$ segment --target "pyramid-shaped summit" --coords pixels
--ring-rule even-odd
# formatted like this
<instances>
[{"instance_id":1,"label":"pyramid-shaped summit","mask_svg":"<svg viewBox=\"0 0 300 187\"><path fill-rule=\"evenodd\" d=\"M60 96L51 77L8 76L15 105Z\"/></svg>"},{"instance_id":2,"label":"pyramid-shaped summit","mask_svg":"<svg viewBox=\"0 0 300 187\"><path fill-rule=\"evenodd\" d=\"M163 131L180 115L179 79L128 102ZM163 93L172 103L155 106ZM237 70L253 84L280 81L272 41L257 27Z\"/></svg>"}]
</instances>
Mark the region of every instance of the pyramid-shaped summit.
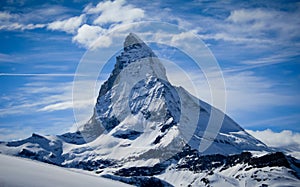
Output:
<instances>
[{"instance_id":1,"label":"pyramid-shaped summit","mask_svg":"<svg viewBox=\"0 0 300 187\"><path fill-rule=\"evenodd\" d=\"M107 81L101 86L95 107L94 114L89 122L85 126L86 131L82 131L88 141L93 140L98 137L104 132L111 134L114 139L119 132L122 137L131 136L130 134L138 134L134 140L133 140L138 147L150 147L154 145L161 148L181 148L187 144L194 149L198 149L200 145L209 120L212 107L208 104L194 97L182 88L172 86L168 81L165 68L151 49L136 34L130 33L126 38L124 44L124 51L117 57L115 66ZM269 149L265 145L248 134L242 128L226 115L222 127L215 140L210 140L212 145L201 154L231 154L238 153L248 150L265 150ZM197 121L193 120L194 116L198 116ZM143 136L147 136L147 141L145 142Z\"/></svg>"},{"instance_id":2,"label":"pyramid-shaped summit","mask_svg":"<svg viewBox=\"0 0 300 187\"><path fill-rule=\"evenodd\" d=\"M145 44L136 34L132 33L130 33L125 39L124 44L124 48L131 46L135 44Z\"/></svg>"},{"instance_id":3,"label":"pyramid-shaped summit","mask_svg":"<svg viewBox=\"0 0 300 187\"><path fill-rule=\"evenodd\" d=\"M147 58L156 57L156 56L153 52L136 34L130 33L126 38L124 42L124 47L123 51L120 56L117 56L115 65L113 70L107 81L102 85L99 94L99 96L101 96L109 90L112 86L115 80L123 68L125 67L132 62L145 58Z\"/></svg>"},{"instance_id":4,"label":"pyramid-shaped summit","mask_svg":"<svg viewBox=\"0 0 300 187\"><path fill-rule=\"evenodd\" d=\"M130 33L125 39L123 51L116 58L115 66L107 81L101 86L94 109L94 113L88 122L82 126L78 132L72 132L56 136L42 136L34 134L28 139L12 142L0 143L0 153L15 155L33 159L65 167L77 168L89 171L93 174L139 186L206 186L210 185L235 186L244 186L248 184L255 186L260 186L264 183L270 185L274 184L295 186L299 184L298 175L293 168L299 168L296 160L281 153L272 153L269 148L249 134L229 117L225 115L220 131L207 133L217 133L216 138L210 139L204 136L213 107L194 97L181 87L175 87L169 83L164 66L150 48L136 34ZM198 148L204 142L210 142L210 146L203 151ZM261 152L263 156L254 156L248 151ZM261 176L266 176L267 171L268 179L264 180ZM220 113L221 111L213 109Z\"/></svg>"}]
</instances>

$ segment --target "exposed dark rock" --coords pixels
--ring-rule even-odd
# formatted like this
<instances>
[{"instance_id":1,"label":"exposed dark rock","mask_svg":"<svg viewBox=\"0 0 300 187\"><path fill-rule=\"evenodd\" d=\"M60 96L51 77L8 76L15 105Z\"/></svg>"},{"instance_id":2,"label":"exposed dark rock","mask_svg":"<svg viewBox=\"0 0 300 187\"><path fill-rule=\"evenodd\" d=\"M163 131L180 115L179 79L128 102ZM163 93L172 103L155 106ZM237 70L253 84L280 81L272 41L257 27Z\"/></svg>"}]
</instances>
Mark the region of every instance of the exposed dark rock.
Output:
<instances>
[{"instance_id":1,"label":"exposed dark rock","mask_svg":"<svg viewBox=\"0 0 300 187\"><path fill-rule=\"evenodd\" d=\"M69 167L82 169L90 171L94 171L100 169L107 168L105 167L110 167L116 164L114 161L110 160L107 160L99 159L97 160L80 161L78 163L74 163L71 165L65 165L65 167Z\"/></svg>"},{"instance_id":2,"label":"exposed dark rock","mask_svg":"<svg viewBox=\"0 0 300 187\"><path fill-rule=\"evenodd\" d=\"M120 181L129 184L134 185L138 187L171 187L173 186L165 181L159 179L155 177L136 176L131 177L127 177L119 176L110 175L106 174L108 175L102 175L102 177L107 178L114 180Z\"/></svg>"},{"instance_id":3,"label":"exposed dark rock","mask_svg":"<svg viewBox=\"0 0 300 187\"><path fill-rule=\"evenodd\" d=\"M255 157L250 159L248 163L253 166L259 168L265 167L267 166L271 167L276 166L281 166L285 167L290 168L290 166L289 162L286 157L282 152L275 152L277 153L273 153L266 155L265 155L261 157Z\"/></svg>"},{"instance_id":4,"label":"exposed dark rock","mask_svg":"<svg viewBox=\"0 0 300 187\"><path fill-rule=\"evenodd\" d=\"M168 165L161 164L157 164L152 167L135 167L125 168L121 169L114 173L115 175L128 177L129 176L153 176L159 174L165 170L167 166Z\"/></svg>"},{"instance_id":5,"label":"exposed dark rock","mask_svg":"<svg viewBox=\"0 0 300 187\"><path fill-rule=\"evenodd\" d=\"M60 135L57 136L60 138L64 141L68 143L75 144L79 145L82 144L86 143L86 141L83 137L81 133L82 132L77 131L77 132L70 133L72 132L70 132Z\"/></svg>"},{"instance_id":6,"label":"exposed dark rock","mask_svg":"<svg viewBox=\"0 0 300 187\"><path fill-rule=\"evenodd\" d=\"M141 134L142 133L134 130L127 130L125 131L118 131L113 134L111 134L115 137L125 139L133 140L140 136Z\"/></svg>"},{"instance_id":7,"label":"exposed dark rock","mask_svg":"<svg viewBox=\"0 0 300 187\"><path fill-rule=\"evenodd\" d=\"M199 181L202 181L206 186L209 185L210 182L209 181L207 178L203 178Z\"/></svg>"},{"instance_id":8,"label":"exposed dark rock","mask_svg":"<svg viewBox=\"0 0 300 187\"><path fill-rule=\"evenodd\" d=\"M158 144L163 137L165 135L160 135L158 136L157 136L153 143L154 144Z\"/></svg>"}]
</instances>

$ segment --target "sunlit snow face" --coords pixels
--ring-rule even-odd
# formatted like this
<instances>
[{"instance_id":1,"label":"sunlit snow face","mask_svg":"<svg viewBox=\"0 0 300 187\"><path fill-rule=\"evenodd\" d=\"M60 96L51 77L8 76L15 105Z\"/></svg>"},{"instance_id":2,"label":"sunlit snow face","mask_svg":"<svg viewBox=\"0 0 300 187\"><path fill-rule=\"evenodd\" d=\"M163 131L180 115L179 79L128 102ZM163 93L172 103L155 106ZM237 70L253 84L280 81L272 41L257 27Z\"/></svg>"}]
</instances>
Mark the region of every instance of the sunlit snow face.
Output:
<instances>
[{"instance_id":1,"label":"sunlit snow face","mask_svg":"<svg viewBox=\"0 0 300 187\"><path fill-rule=\"evenodd\" d=\"M165 122L171 117L174 123L178 123L180 118L181 109L180 99L178 94L175 88L171 86L169 82L160 79L153 76L149 76L148 78L140 81L132 87L129 97L129 106L132 114L135 115L141 113L146 120L158 122Z\"/></svg>"}]
</instances>

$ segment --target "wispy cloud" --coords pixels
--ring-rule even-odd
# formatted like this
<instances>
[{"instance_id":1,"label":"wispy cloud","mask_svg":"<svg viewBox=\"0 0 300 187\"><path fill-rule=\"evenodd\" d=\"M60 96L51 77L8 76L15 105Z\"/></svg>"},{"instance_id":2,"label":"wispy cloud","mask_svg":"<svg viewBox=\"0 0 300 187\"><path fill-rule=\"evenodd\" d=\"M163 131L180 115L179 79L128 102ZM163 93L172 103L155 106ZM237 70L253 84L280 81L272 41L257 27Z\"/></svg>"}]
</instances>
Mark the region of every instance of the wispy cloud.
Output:
<instances>
[{"instance_id":1,"label":"wispy cloud","mask_svg":"<svg viewBox=\"0 0 300 187\"><path fill-rule=\"evenodd\" d=\"M8 13L10 12L5 12L4 10L4 12L0 12L0 20L3 21L9 20L15 17L15 15Z\"/></svg>"},{"instance_id":2,"label":"wispy cloud","mask_svg":"<svg viewBox=\"0 0 300 187\"><path fill-rule=\"evenodd\" d=\"M254 9L243 9L233 10L230 14L226 20L231 24L232 24L231 31L235 31L238 29L238 32L248 37L258 37L258 38L271 36L272 39L274 34L279 35L285 39L291 39L298 35L298 31L296 31L300 29L300 20L296 18L300 16L299 11L289 12L271 9L256 8ZM239 28L236 28L233 26L237 26L238 24ZM274 33L273 35L270 33Z\"/></svg>"},{"instance_id":3,"label":"wispy cloud","mask_svg":"<svg viewBox=\"0 0 300 187\"><path fill-rule=\"evenodd\" d=\"M26 24L22 22L19 22L16 20L23 19L19 14L14 14L6 11L2 11L1 13L0 11L0 20L1 24L0 26L0 30L30 30L38 28L42 28L46 26L43 24L38 24L28 23Z\"/></svg>"},{"instance_id":4,"label":"wispy cloud","mask_svg":"<svg viewBox=\"0 0 300 187\"><path fill-rule=\"evenodd\" d=\"M77 64L82 54L82 51L60 51L54 50L50 47L46 47L47 52L44 52L45 48L44 48L38 47L40 48L33 48L29 51L26 52L28 53L12 53L10 54L0 53L0 64L5 63L11 63L22 64L26 63L28 65L32 65L32 67L34 67L42 64L46 65L50 66L61 65L63 61L65 64L63 65L69 65L69 67ZM71 64L66 64L68 63L73 63ZM2 70L2 72L0 73L4 73ZM59 47L56 48L59 49Z\"/></svg>"},{"instance_id":5,"label":"wispy cloud","mask_svg":"<svg viewBox=\"0 0 300 187\"><path fill-rule=\"evenodd\" d=\"M0 26L0 30L31 30L39 28L43 28L47 25L43 24L30 24L14 23L8 23L10 24L2 25Z\"/></svg>"},{"instance_id":6,"label":"wispy cloud","mask_svg":"<svg viewBox=\"0 0 300 187\"><path fill-rule=\"evenodd\" d=\"M99 85L102 81L95 82L95 80L76 81L78 87L83 88L77 91L75 100L73 100L73 86L74 82L60 82L58 83L45 80L25 84L18 89L15 94L11 95L4 95L0 97L1 104L0 109L0 116L18 115L25 114L30 114L42 112L49 112L65 110L76 110L87 111L82 113L86 119L92 115L94 103L96 98L98 94ZM94 93L90 99L91 94L90 93L91 91ZM94 87L94 91L89 89ZM65 76L63 74L56 76ZM50 74L49 77L53 77Z\"/></svg>"},{"instance_id":7,"label":"wispy cloud","mask_svg":"<svg viewBox=\"0 0 300 187\"><path fill-rule=\"evenodd\" d=\"M39 111L46 111L50 112L59 110L72 109L73 107L73 102L71 101L64 101L66 102L62 102L51 104L50 104L38 110Z\"/></svg>"},{"instance_id":8,"label":"wispy cloud","mask_svg":"<svg viewBox=\"0 0 300 187\"><path fill-rule=\"evenodd\" d=\"M2 53L0 53L0 63L3 62L15 62L16 60L10 55Z\"/></svg>"},{"instance_id":9,"label":"wispy cloud","mask_svg":"<svg viewBox=\"0 0 300 187\"><path fill-rule=\"evenodd\" d=\"M271 65L281 63L289 62L294 59L295 59L295 57L300 55L300 53L294 52L290 53L292 52L286 53L284 52L280 54L272 54L266 57L264 57L252 60L247 60L241 61L242 64L249 65L255 65L253 66L260 65L260 66Z\"/></svg>"},{"instance_id":10,"label":"wispy cloud","mask_svg":"<svg viewBox=\"0 0 300 187\"><path fill-rule=\"evenodd\" d=\"M199 30L199 34L205 39L213 39L217 41L221 40L229 42L251 46L256 46L257 43L262 44L275 46L281 44L286 44L298 37L298 32L296 31L300 29L300 23L298 19L297 19L300 15L298 10L290 11L278 10L271 8L245 8L241 9L233 7L228 13L230 14L226 17L222 18L216 18L212 17L202 16L203 19L199 19L199 21L193 20L201 25L207 25L203 22L207 22L211 24L210 27L203 28L202 30Z\"/></svg>"},{"instance_id":11,"label":"wispy cloud","mask_svg":"<svg viewBox=\"0 0 300 187\"><path fill-rule=\"evenodd\" d=\"M17 121L6 121L1 123L0 130L0 140L3 141L10 141L19 140L27 138L33 134L31 133L36 133L46 135L53 135L62 134L71 130L73 130L72 132L76 131L78 127L74 124L74 120L70 119L65 116L59 117L53 117L50 119L46 116L37 116L33 119L34 118L23 118L27 120ZM38 124L43 123L42 127Z\"/></svg>"},{"instance_id":12,"label":"wispy cloud","mask_svg":"<svg viewBox=\"0 0 300 187\"><path fill-rule=\"evenodd\" d=\"M278 127L287 126L292 124L296 124L298 123L300 118L300 114L291 114L293 115L289 115L277 116L277 117L260 120L257 120L257 121L245 124L243 125L247 128L249 128L262 127L260 126L267 127Z\"/></svg>"},{"instance_id":13,"label":"wispy cloud","mask_svg":"<svg viewBox=\"0 0 300 187\"><path fill-rule=\"evenodd\" d=\"M300 104L298 100L299 95L293 92L287 93L286 88L286 83L277 82L265 77L256 75L253 71L231 72L223 72L224 80L226 84L227 104L227 111L231 114L242 111L246 112L269 108L276 106L296 106ZM211 103L211 91L219 91L217 90L210 90L211 88L206 79L204 74L199 73L199 70L193 70L189 71L187 75L183 75L182 73L175 69L167 69L168 75L169 80L175 85L182 86L188 90L196 96L198 92L199 97L207 102ZM191 80L194 85L190 84ZM188 79L183 77L188 76ZM212 79L211 82L215 82Z\"/></svg>"},{"instance_id":14,"label":"wispy cloud","mask_svg":"<svg viewBox=\"0 0 300 187\"><path fill-rule=\"evenodd\" d=\"M72 102L72 83L63 83L35 82L37 83L26 84L18 89L16 94L8 96L1 97L2 103L3 103L0 109L0 115L3 116L13 115L17 114L17 115L29 113L35 113L44 107L57 103ZM72 109L70 105L69 107L63 109Z\"/></svg>"},{"instance_id":15,"label":"wispy cloud","mask_svg":"<svg viewBox=\"0 0 300 187\"><path fill-rule=\"evenodd\" d=\"M0 127L0 137L1 141L19 140L22 139L26 138L31 135L34 131L34 129L30 127L23 127L19 126L19 129L15 128L6 128ZM21 129L23 130L18 130Z\"/></svg>"},{"instance_id":16,"label":"wispy cloud","mask_svg":"<svg viewBox=\"0 0 300 187\"><path fill-rule=\"evenodd\" d=\"M238 72L257 69L263 67L288 62L299 56L299 50L300 42L299 37L300 23L299 18L300 6L296 3L272 3L260 2L261 8L253 2L236 2L230 1L210 2L194 1L184 3L176 9L166 8L162 12L160 7L167 7L167 3L161 2L157 2L143 8L148 20L160 21L164 21L177 24L188 31L192 31L202 38L211 49L220 61L231 61L231 66L226 71ZM238 67L232 66L237 64Z\"/></svg>"},{"instance_id":17,"label":"wispy cloud","mask_svg":"<svg viewBox=\"0 0 300 187\"><path fill-rule=\"evenodd\" d=\"M69 8L57 5L52 5L47 4L43 5L38 8L31 8L33 9L25 8L21 10L23 11L11 9L13 10L0 11L0 19L1 23L0 30L31 30L39 28L46 28L48 23L54 20L66 18L71 11Z\"/></svg>"}]
</instances>

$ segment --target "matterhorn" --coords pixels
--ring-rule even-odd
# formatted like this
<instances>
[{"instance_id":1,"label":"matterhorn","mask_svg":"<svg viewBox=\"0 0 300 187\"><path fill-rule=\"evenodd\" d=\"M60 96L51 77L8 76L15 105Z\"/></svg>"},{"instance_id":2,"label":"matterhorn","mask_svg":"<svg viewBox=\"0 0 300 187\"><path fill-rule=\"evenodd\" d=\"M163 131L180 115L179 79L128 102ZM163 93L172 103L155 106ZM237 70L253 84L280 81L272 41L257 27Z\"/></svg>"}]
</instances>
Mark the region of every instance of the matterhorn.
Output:
<instances>
[{"instance_id":1,"label":"matterhorn","mask_svg":"<svg viewBox=\"0 0 300 187\"><path fill-rule=\"evenodd\" d=\"M100 177L108 178L137 186L296 186L300 184L299 177L299 160L272 149L253 137L222 111L195 97L182 87L173 86L168 79L165 68L151 48L136 35L131 33L125 38L123 51L116 58L114 68L107 80L101 85L91 118L75 132L70 132L60 135L41 135L35 134L24 140L9 142L1 142L0 147L0 153L28 158L64 167L82 169ZM208 125L212 112L224 116L221 128L216 131L209 131ZM200 149L203 144L207 145L205 149Z\"/></svg>"}]
</instances>

